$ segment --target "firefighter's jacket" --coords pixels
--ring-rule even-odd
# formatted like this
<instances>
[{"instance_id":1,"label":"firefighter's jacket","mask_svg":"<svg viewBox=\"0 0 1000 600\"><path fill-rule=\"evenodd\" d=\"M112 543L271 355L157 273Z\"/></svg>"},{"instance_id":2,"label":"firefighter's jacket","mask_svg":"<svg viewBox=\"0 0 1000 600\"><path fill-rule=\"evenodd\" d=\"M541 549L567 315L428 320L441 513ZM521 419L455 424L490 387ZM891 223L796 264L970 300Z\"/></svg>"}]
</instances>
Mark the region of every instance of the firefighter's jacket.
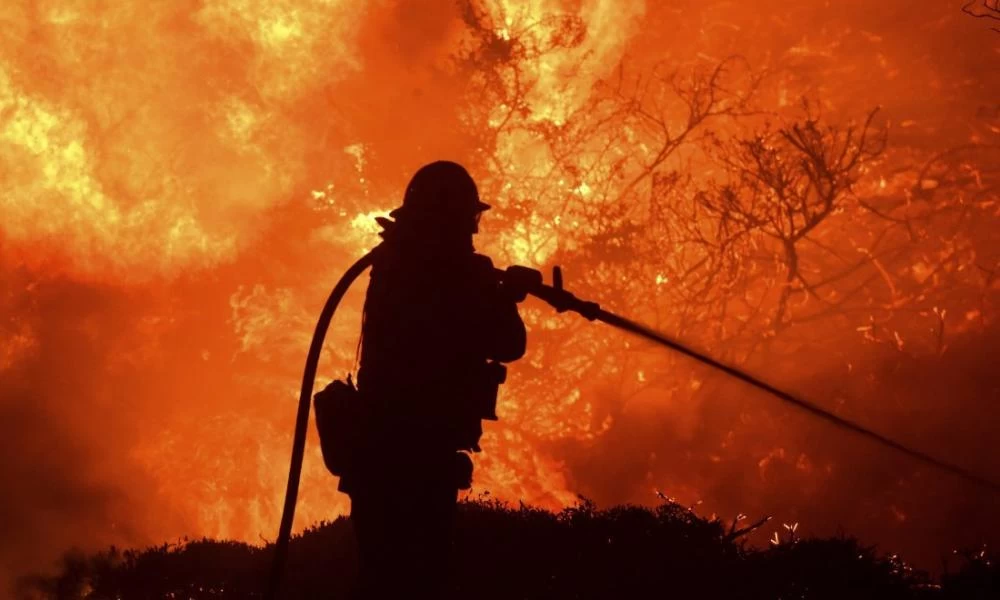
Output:
<instances>
[{"instance_id":1,"label":"firefighter's jacket","mask_svg":"<svg viewBox=\"0 0 1000 600\"><path fill-rule=\"evenodd\" d=\"M509 362L524 356L527 335L513 297L503 288L489 258L475 253L471 246L457 250L432 243L412 244L408 249L387 240L375 258L365 302L358 388L363 402L369 407L370 418L365 434L369 456L341 486L350 488L351 480L383 479L377 473L402 469L422 468L421 460L431 461L477 447L481 429L482 410L474 396L480 385L477 379L487 361Z\"/></svg>"}]
</instances>

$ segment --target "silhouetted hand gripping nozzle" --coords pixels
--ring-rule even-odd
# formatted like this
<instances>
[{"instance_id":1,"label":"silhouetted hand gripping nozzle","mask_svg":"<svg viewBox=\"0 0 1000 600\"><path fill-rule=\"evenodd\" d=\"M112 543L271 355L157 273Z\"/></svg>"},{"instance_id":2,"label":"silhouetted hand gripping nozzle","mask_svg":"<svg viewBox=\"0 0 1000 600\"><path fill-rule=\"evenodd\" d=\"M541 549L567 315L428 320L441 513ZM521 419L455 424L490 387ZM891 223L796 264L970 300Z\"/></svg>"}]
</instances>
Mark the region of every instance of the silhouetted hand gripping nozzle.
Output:
<instances>
[{"instance_id":1,"label":"silhouetted hand gripping nozzle","mask_svg":"<svg viewBox=\"0 0 1000 600\"><path fill-rule=\"evenodd\" d=\"M519 265L513 265L504 270L498 270L498 275L504 283L520 293L522 301L527 294L535 296L551 305L558 312L576 312L591 321L598 319L603 311L597 303L580 299L570 292L563 288L563 280L561 268L557 266L553 267L553 282L552 286L543 284L543 277L540 271Z\"/></svg>"}]
</instances>

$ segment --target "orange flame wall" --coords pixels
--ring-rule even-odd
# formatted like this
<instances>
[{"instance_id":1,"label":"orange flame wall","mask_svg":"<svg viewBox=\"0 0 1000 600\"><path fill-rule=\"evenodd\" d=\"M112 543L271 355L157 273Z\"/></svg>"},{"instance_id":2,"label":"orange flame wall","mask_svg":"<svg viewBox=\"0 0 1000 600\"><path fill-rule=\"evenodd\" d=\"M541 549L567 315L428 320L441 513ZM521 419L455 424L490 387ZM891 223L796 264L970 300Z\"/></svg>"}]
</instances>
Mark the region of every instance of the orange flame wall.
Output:
<instances>
[{"instance_id":1,"label":"orange flame wall","mask_svg":"<svg viewBox=\"0 0 1000 600\"><path fill-rule=\"evenodd\" d=\"M996 242L1000 78L994 76L1000 38L947 3L916 10L910 2L840 2L837 9L778 2L619 2L611 0L485 0L481 3L323 0L184 0L171 3L15 0L0 7L0 417L2 562L14 573L41 569L69 545L154 543L187 534L259 540L276 534L300 370L315 316L329 287L352 260L377 241L373 218L398 204L404 182L420 164L442 157L468 163L494 209L477 244L500 264L568 265L568 284L587 296L751 366L840 410L971 466L997 473L1000 464L977 453L999 385L979 352L995 340ZM988 501L979 492L784 411L769 400L596 325L584 324L529 302L522 309L532 331L530 355L516 367L478 463L477 485L501 497L558 508L582 493L601 502L655 502L654 489L721 515L764 511L820 534L838 525L933 563L940 549L974 540ZM729 171L711 148L793 119L805 95L830 123L844 123L881 104L878 126L892 131L886 153L866 165L838 211L811 235L813 282L836 269L817 249L826 245L852 261L886 237L902 248L890 258L868 260L843 286L783 298L781 253L762 240L725 259L735 275L716 291L719 308L737 297L789 311L788 332L747 309L697 308L698 286L710 280L677 227L715 224L710 214L667 217L654 211L659 197L682 209ZM727 94L764 76L746 116L711 119L656 164L663 136L684 128L688 112L668 85L737 53L747 58L726 71ZM348 510L310 442L297 528ZM334 323L320 383L352 368L360 290ZM826 320L810 303L834 302L859 285L872 293ZM895 221L878 220L857 198L889 202ZM686 187L666 191L667 173L682 173ZM915 222L906 238L893 224ZM947 406L936 393L954 392Z\"/></svg>"}]
</instances>

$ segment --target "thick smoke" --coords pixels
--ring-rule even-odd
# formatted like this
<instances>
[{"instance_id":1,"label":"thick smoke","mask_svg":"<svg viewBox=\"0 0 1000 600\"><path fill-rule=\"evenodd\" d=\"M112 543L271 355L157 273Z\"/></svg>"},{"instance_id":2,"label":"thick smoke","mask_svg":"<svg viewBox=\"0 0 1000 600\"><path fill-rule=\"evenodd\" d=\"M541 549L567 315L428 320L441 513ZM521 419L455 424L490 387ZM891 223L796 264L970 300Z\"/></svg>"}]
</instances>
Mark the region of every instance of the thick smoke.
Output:
<instances>
[{"instance_id":1,"label":"thick smoke","mask_svg":"<svg viewBox=\"0 0 1000 600\"><path fill-rule=\"evenodd\" d=\"M4 319L1 331L8 352L0 381L0 420L3 424L0 476L5 490L0 500L4 538L0 551L4 579L15 573L45 568L60 548L93 543L152 543L157 535L166 535L185 521L148 494L154 479L130 458L134 448L148 430L157 428L156 409L143 401L151 392L141 381L141 367L128 361L147 340L136 334L135 299L115 288L76 283L62 278L41 278L27 271L6 265L0 272L6 285L0 305ZM149 527L160 522L164 528Z\"/></svg>"}]
</instances>

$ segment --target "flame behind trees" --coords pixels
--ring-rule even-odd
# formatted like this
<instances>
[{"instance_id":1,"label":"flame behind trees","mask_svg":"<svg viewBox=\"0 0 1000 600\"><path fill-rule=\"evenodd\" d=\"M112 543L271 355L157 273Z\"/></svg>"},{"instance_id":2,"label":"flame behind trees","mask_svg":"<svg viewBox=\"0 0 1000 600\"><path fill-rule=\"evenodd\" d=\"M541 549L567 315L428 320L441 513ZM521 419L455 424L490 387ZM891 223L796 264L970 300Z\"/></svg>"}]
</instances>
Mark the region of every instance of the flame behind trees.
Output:
<instances>
[{"instance_id":1,"label":"flame behind trees","mask_svg":"<svg viewBox=\"0 0 1000 600\"><path fill-rule=\"evenodd\" d=\"M807 99L800 108L775 109L761 104L773 83L735 59L666 73L658 63L629 77L627 62L596 85L594 94L563 122L537 119L525 99L532 91L515 55L498 67L512 72L491 79L497 104L513 108L494 124L489 142L492 191L505 199L498 218L511 225L520 244L499 244L512 262L564 265L574 291L708 348L713 354L801 383L836 363L848 380L828 387L814 382L806 388L850 416L901 435L947 451L956 432L932 432L891 406L940 415L948 409L907 387L910 398L889 389L885 363L906 371L927 356L941 356L953 336L989 325L995 317L997 248L997 146L978 142L933 156L890 143L890 126L875 109L844 125ZM840 463L846 441L767 406L768 401L700 372L687 379L689 365L591 326L532 312L533 361L517 370L501 431L509 438L562 449L581 471L599 466L613 474L610 499L630 485L635 498L668 478L694 502L705 490L691 481L723 479L717 497L745 497L738 482L754 471L766 481L783 465L792 471L774 492L781 495L795 479L808 497L847 487L857 477L877 495L900 483L877 483L885 464L892 464L899 482L927 477L918 467L889 457L862 476ZM930 495L919 501L902 494L866 518L872 522L930 512ZM570 482L601 494L609 480L584 477ZM663 441L670 436L686 438L702 451L693 457L686 446ZM766 493L767 505L799 510L791 503ZM972 413L984 410L975 398L958 402ZM885 404L858 402L885 394ZM785 439L778 448L759 441ZM508 461L516 473L519 455Z\"/></svg>"},{"instance_id":2,"label":"flame behind trees","mask_svg":"<svg viewBox=\"0 0 1000 600\"><path fill-rule=\"evenodd\" d=\"M837 47L809 32L778 58L731 56L715 35L737 35L724 6L687 11L595 0L569 12L560 1L465 3L416 32L402 4L369 9L389 25L342 28L361 17L349 3L215 3L191 16L109 14L104 22L66 14L36 29L71 32L35 43L74 93L62 98L14 52L0 63L1 172L12 189L0 201L4 250L0 374L17 381L18 399L4 395L2 407L41 408L12 456L63 447L36 440L68 441L68 490L99 490L100 511L65 517L75 523L114 523L131 544L186 532L255 540L273 535L285 473L294 394L318 301L353 258L378 241L371 218L395 206L406 179L421 162L446 156L466 162L492 205L476 243L500 264L562 265L572 291L794 388L840 413L987 474L997 465L976 452L975 442L991 439L981 399L995 380L961 381L974 340L995 328L1000 242L997 238L1000 149L990 122L955 144L936 132L913 142L917 125L851 102L844 91L802 83L803 62L830 60ZM952 542L985 514L984 500L910 464L777 408L769 400L650 346L528 301L521 309L531 329L530 355L515 367L478 462L477 485L505 498L558 506L583 493L602 502L655 501L652 489L724 514L763 512L819 529L844 524L874 540L926 548ZM344 511L346 506L314 453L307 460L299 526ZM352 298L335 321L322 371L330 376L352 368L360 297ZM92 25L100 38L132 35L144 67L80 41ZM900 518L934 522L933 541L893 529ZM199 76L186 76L168 62L196 47ZM59 546L98 535L82 525L50 538ZM927 391L952 380L957 393L945 403ZM13 31L28 41L32 18L18 17ZM875 34L830 31L857 45ZM35 515L28 499L6 513ZM798 28L769 21L777 37ZM66 373L65 382L38 379L51 372ZM856 57L827 68L848 72ZM78 58L66 39L91 50ZM101 57L116 67L99 77ZM886 79L899 66L882 60Z\"/></svg>"}]
</instances>

